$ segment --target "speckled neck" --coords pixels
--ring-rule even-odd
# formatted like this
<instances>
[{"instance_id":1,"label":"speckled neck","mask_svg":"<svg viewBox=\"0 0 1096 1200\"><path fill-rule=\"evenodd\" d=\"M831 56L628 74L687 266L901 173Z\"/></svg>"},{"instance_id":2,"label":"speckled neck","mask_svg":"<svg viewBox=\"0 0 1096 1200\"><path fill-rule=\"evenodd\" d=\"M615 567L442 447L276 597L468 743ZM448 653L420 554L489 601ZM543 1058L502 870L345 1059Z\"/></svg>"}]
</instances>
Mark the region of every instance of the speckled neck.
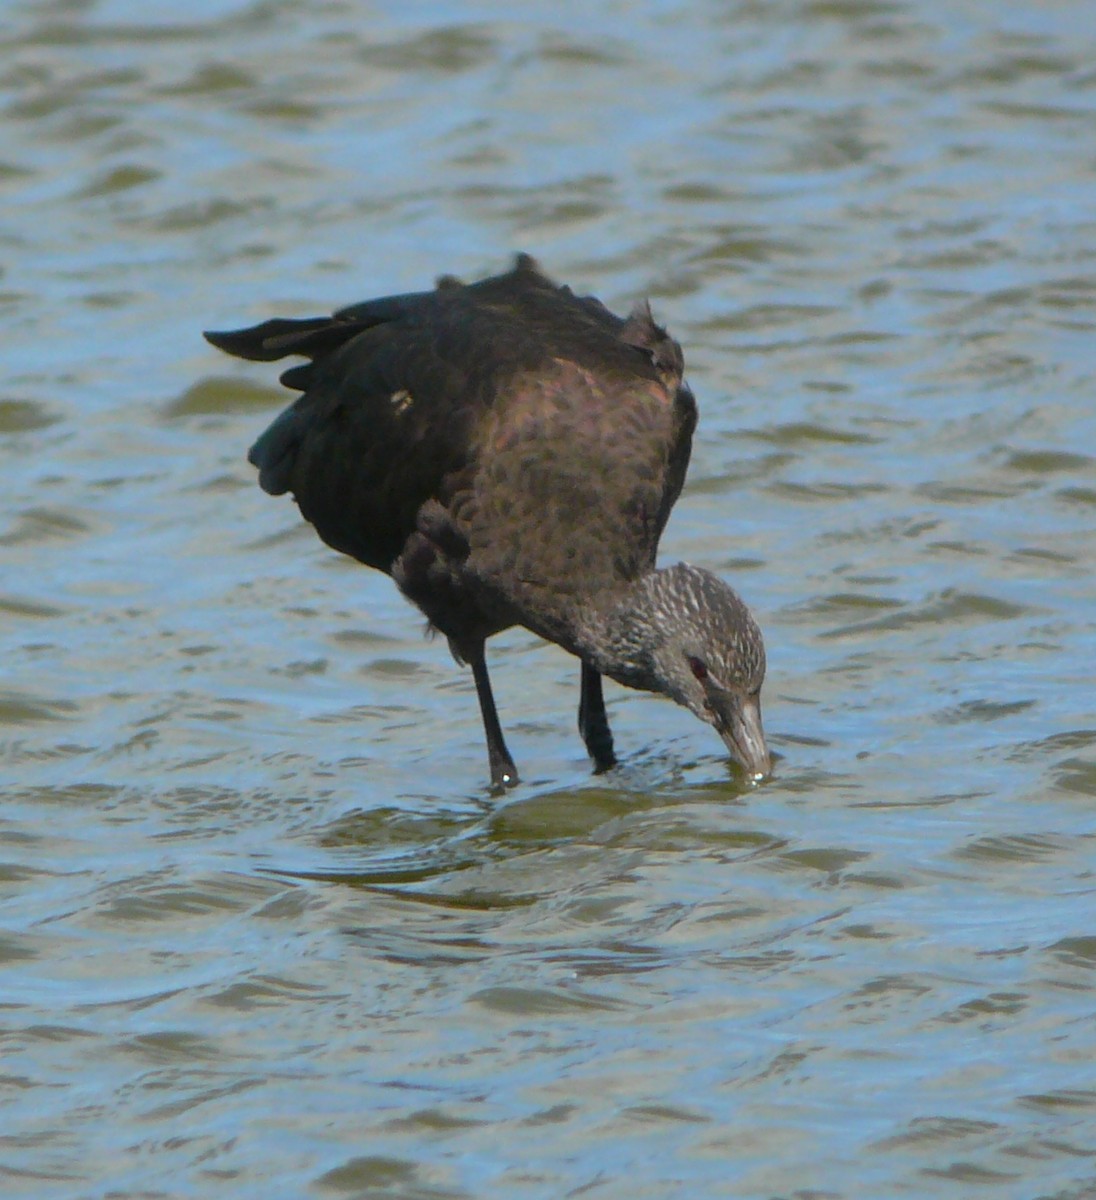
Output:
<instances>
[{"instance_id":1,"label":"speckled neck","mask_svg":"<svg viewBox=\"0 0 1096 1200\"><path fill-rule=\"evenodd\" d=\"M759 688L766 668L762 636L748 608L723 580L703 569L680 563L648 573L630 584L590 598L576 624L573 649L600 672L629 687L665 693L681 701L680 691L667 671L669 644L676 644L682 658L696 647L718 655L716 663L726 681Z\"/></svg>"},{"instance_id":2,"label":"speckled neck","mask_svg":"<svg viewBox=\"0 0 1096 1200\"><path fill-rule=\"evenodd\" d=\"M668 619L672 625L672 615L666 612L666 574L675 568L666 568L648 573L631 583L591 597L582 609L576 632L576 652L603 674L626 686L647 690L659 690L654 660L655 650L665 639Z\"/></svg>"}]
</instances>

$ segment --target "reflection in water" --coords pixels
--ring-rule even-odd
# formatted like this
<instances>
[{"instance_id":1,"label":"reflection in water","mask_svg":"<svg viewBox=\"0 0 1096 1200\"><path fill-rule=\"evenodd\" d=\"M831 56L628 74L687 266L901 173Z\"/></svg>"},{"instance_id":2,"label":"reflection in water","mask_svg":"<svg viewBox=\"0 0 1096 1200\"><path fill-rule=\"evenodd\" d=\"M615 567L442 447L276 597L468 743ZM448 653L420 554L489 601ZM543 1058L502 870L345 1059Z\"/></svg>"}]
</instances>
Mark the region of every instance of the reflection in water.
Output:
<instances>
[{"instance_id":1,"label":"reflection in water","mask_svg":"<svg viewBox=\"0 0 1096 1200\"><path fill-rule=\"evenodd\" d=\"M962 2L743 4L506 11L488 1L419 13L208 0L168 15L122 0L11 7L0 39L5 343L0 409L0 717L4 1116L3 1194L506 1196L721 1195L1084 1196L1093 1179L1091 801L1096 792L1092 598L1094 505L1093 32L1080 0L1010 11ZM625 767L595 780L570 726L577 695L569 659L517 632L497 640L497 686L528 781L502 803L475 789L482 750L470 682L416 634L388 584L324 551L292 510L263 500L241 455L282 400L261 372L226 373L197 331L420 286L440 268L475 277L522 249L618 308L644 293L682 340L703 417L689 482L664 541L664 561L691 560L742 581L771 643L766 722L780 759L774 781L744 788L693 721L654 699L607 693Z\"/></svg>"}]
</instances>

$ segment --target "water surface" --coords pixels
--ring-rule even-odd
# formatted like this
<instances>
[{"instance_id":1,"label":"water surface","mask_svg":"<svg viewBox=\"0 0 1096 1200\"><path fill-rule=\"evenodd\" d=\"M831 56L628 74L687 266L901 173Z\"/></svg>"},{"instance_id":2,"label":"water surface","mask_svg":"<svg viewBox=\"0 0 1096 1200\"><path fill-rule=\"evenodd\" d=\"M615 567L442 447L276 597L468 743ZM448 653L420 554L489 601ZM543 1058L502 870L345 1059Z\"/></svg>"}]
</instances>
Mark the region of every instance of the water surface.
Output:
<instances>
[{"instance_id":1,"label":"water surface","mask_svg":"<svg viewBox=\"0 0 1096 1200\"><path fill-rule=\"evenodd\" d=\"M0 42L0 299L6 335L0 378L0 1190L9 1197L783 1197L1092 1197L1096 1183L1094 834L1096 409L1096 33L1082 0L1028 6L874 0L572 6L199 1L179 10L120 0L7 4ZM199 330L299 314L501 268L522 248L558 277L623 309L645 294L682 342L703 416L689 482L664 540L664 561L685 558L724 573L754 606L769 642L766 723L779 760L774 780L750 790L731 774L714 734L662 700L608 689L622 767L593 779L574 726L577 664L519 630L494 640L491 662L505 727L526 782L502 801L491 798L472 683L387 582L326 550L286 502L262 495L242 454L284 400L271 369L231 363L201 343Z\"/></svg>"}]
</instances>

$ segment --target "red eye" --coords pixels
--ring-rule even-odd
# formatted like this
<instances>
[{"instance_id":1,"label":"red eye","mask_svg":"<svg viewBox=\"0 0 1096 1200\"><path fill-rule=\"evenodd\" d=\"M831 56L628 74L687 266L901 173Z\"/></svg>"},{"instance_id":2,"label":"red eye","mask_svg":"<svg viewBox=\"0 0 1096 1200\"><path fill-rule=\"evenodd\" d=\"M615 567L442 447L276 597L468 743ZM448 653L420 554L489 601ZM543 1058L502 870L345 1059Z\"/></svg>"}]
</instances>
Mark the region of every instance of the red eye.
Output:
<instances>
[{"instance_id":1,"label":"red eye","mask_svg":"<svg viewBox=\"0 0 1096 1200\"><path fill-rule=\"evenodd\" d=\"M688 662L691 670L697 680L704 682L708 677L708 670L705 663L697 657L689 657Z\"/></svg>"}]
</instances>

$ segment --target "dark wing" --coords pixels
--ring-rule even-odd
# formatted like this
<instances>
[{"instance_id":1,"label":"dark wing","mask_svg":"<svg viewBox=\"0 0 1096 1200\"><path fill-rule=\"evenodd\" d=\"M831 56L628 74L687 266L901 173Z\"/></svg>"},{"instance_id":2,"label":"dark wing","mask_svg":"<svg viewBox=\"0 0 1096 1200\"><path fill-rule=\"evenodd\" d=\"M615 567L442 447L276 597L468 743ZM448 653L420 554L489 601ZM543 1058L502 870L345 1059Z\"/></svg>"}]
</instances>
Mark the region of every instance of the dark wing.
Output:
<instances>
[{"instance_id":1,"label":"dark wing","mask_svg":"<svg viewBox=\"0 0 1096 1200\"><path fill-rule=\"evenodd\" d=\"M679 497L684 484L691 455L692 439L698 419L698 410L692 391L682 383L676 390L674 405L674 420L663 493L657 519L657 531L655 544L652 548L652 558L669 518L673 506Z\"/></svg>"},{"instance_id":2,"label":"dark wing","mask_svg":"<svg viewBox=\"0 0 1096 1200\"><path fill-rule=\"evenodd\" d=\"M695 413L691 395L681 384L681 351L643 306L622 320L593 298L580 298L544 277L530 258L520 255L512 271L469 286L444 278L435 291L380 298L345 308L330 317L269 321L249 329L206 335L213 344L239 357L267 362L296 353L310 360L282 374L283 383L304 393L258 438L249 455L267 492L294 494L304 515L328 544L382 570L391 571L427 500L439 502L472 540L518 557L532 575L545 575L531 559L535 532L547 529L549 513L558 520L557 539L575 539L580 559L610 556L614 578L628 577L652 564L661 532L684 479ZM566 562L548 572L547 586L565 586ZM638 456L620 451L631 443Z\"/></svg>"},{"instance_id":3,"label":"dark wing","mask_svg":"<svg viewBox=\"0 0 1096 1200\"><path fill-rule=\"evenodd\" d=\"M279 379L285 387L308 393L316 377L315 366L367 330L408 316L428 303L432 293L419 293L383 298L336 312L333 316L302 319L272 319L253 327L232 331L207 331L203 335L212 345L233 356L253 361L273 361L292 355L307 357L311 362L286 370ZM314 397L306 396L283 412L252 446L247 459L260 470L260 484L269 494L280 495L291 489L295 456L321 405L317 405Z\"/></svg>"},{"instance_id":4,"label":"dark wing","mask_svg":"<svg viewBox=\"0 0 1096 1200\"><path fill-rule=\"evenodd\" d=\"M681 347L664 328L655 324L648 304L644 302L636 307L620 331L620 338L648 356L658 378L672 398L672 424L666 444L667 454L662 493L658 507L654 537L650 547L650 561L653 566L658 544L672 509L682 491L690 459L693 433L697 424L698 412L694 396L683 380L684 359Z\"/></svg>"},{"instance_id":5,"label":"dark wing","mask_svg":"<svg viewBox=\"0 0 1096 1200\"><path fill-rule=\"evenodd\" d=\"M582 596L628 583L653 567L661 534L684 481L697 411L690 392L681 384L681 348L653 321L645 304L625 320L614 317L597 302L568 297L567 337L558 337L560 321L543 331L542 341L556 352L533 371L515 373L484 422L484 443L490 452L481 454L468 497L456 496L456 511L466 510L465 525L472 548L469 569L509 596L526 625L557 641L560 626L550 623L554 603L562 623L567 605Z\"/></svg>"},{"instance_id":6,"label":"dark wing","mask_svg":"<svg viewBox=\"0 0 1096 1200\"><path fill-rule=\"evenodd\" d=\"M458 355L456 362L443 343L447 321L436 312L439 293L419 293L366 302L328 317L297 321L277 320L236 332L206 334L211 343L239 357L267 361L298 353L312 361L283 373L282 382L304 393L270 425L250 449L248 459L259 469L261 486L273 495L292 491L303 513L329 545L387 572L414 526L417 510L426 500L443 492L466 468L476 411L491 398Z\"/></svg>"}]
</instances>

